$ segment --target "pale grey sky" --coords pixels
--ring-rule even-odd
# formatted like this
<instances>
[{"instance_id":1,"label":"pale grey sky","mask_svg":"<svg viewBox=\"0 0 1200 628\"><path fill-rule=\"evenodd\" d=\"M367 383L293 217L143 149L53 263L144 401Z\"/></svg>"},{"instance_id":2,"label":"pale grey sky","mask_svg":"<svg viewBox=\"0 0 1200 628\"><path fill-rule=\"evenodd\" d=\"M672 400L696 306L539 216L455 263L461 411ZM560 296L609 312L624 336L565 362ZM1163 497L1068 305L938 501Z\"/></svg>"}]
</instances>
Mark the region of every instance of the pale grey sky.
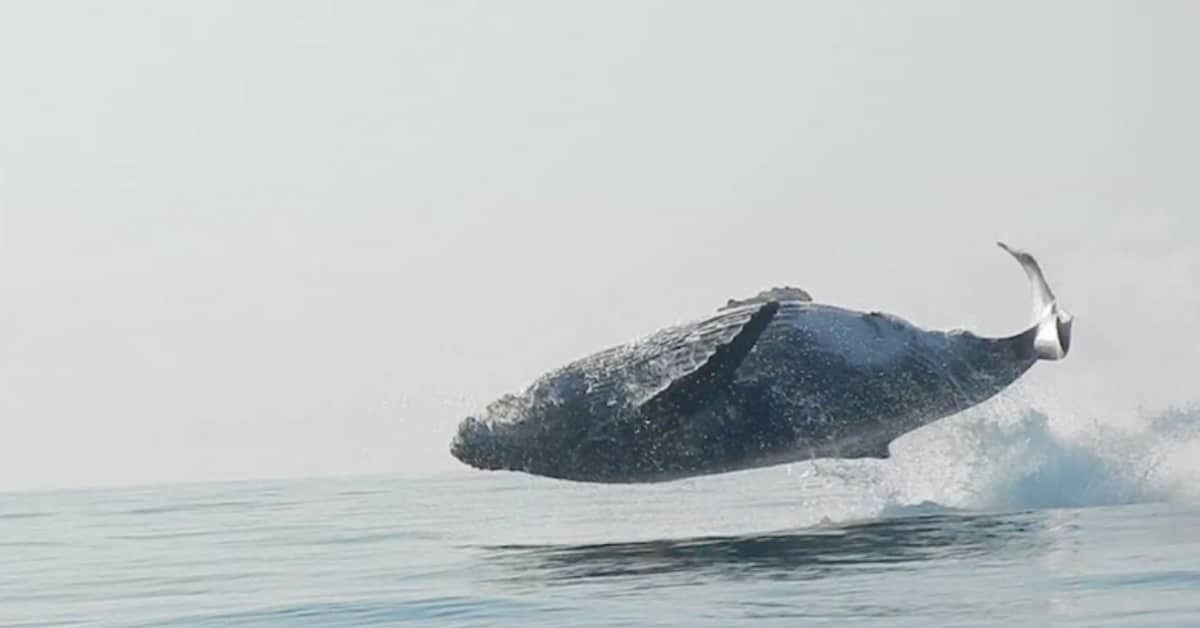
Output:
<instances>
[{"instance_id":1,"label":"pale grey sky","mask_svg":"<svg viewBox=\"0 0 1200 628\"><path fill-rule=\"evenodd\" d=\"M1200 47L1194 35L1200 4L1188 2L354 2L24 2L0 4L0 489L451 468L446 441L465 412L561 363L776 284L802 285L819 300L894 312L922 325L1009 334L1028 322L1028 290L1022 271L993 243L1000 238L1036 253L1065 305L1078 315L1073 353L1065 362L1039 365L1028 378L1050 404L1106 419L1193 398L1200 347L1200 176Z\"/></svg>"}]
</instances>

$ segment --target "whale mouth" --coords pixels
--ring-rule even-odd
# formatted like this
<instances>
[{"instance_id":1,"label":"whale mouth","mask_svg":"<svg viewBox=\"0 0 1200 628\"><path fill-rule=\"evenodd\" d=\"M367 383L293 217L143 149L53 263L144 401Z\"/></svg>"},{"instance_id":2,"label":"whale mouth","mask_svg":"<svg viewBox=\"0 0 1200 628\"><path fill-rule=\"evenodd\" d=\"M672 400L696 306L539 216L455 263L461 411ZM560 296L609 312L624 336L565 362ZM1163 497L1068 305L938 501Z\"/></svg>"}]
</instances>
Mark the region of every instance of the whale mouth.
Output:
<instances>
[{"instance_id":1,"label":"whale mouth","mask_svg":"<svg viewBox=\"0 0 1200 628\"><path fill-rule=\"evenodd\" d=\"M450 454L463 463L476 468L487 470L496 470L502 468L502 449L499 436L493 422L481 420L475 417L467 417L460 424L450 446Z\"/></svg>"}]
</instances>

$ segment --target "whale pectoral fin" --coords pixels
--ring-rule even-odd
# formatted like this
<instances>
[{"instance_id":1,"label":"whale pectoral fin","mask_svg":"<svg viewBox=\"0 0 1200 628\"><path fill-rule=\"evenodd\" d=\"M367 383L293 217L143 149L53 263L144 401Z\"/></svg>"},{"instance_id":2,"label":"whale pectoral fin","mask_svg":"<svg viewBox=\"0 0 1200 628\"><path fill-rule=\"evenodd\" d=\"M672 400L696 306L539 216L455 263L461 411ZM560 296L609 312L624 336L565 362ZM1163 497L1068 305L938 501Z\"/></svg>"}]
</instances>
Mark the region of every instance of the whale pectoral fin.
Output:
<instances>
[{"instance_id":1,"label":"whale pectoral fin","mask_svg":"<svg viewBox=\"0 0 1200 628\"><path fill-rule=\"evenodd\" d=\"M750 317L735 336L714 349L708 359L693 370L677 378L666 387L643 403L639 408L643 413L650 414L668 413L676 416L693 412L732 380L735 372L750 352L780 308L780 302L773 301L762 304Z\"/></svg>"}]
</instances>

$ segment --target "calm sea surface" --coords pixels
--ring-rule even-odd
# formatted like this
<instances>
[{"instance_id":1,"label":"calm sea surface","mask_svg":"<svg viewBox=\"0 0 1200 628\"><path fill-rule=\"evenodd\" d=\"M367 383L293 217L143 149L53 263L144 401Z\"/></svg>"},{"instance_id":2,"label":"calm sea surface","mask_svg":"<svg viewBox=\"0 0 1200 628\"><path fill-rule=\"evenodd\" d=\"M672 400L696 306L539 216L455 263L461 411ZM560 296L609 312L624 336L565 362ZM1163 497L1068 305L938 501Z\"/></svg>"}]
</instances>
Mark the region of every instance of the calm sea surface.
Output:
<instances>
[{"instance_id":1,"label":"calm sea surface","mask_svg":"<svg viewBox=\"0 0 1200 628\"><path fill-rule=\"evenodd\" d=\"M1175 485L1190 480L1195 452L1159 458L1152 470L1143 445L1097 446L1052 436L1037 416L1003 426L926 438L885 461L831 461L648 486L598 486L560 482L514 474L462 472L332 479L185 485L0 495L0 626L672 626L798 625L943 626L1200 626L1200 502Z\"/></svg>"}]
</instances>

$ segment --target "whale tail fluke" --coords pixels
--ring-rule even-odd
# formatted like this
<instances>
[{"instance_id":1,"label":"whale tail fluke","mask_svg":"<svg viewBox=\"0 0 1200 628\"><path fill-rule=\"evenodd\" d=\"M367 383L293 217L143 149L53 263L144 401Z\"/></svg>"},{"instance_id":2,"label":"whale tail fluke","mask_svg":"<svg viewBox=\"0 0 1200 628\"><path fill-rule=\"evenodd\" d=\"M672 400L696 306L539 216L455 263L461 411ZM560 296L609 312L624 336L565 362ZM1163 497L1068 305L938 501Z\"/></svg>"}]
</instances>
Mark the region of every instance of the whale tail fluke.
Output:
<instances>
[{"instance_id":1,"label":"whale tail fluke","mask_svg":"<svg viewBox=\"0 0 1200 628\"><path fill-rule=\"evenodd\" d=\"M1024 251L1013 248L1002 242L997 242L999 246L1013 256L1023 268L1030 281L1033 295L1033 325L1036 329L1033 348L1038 358L1045 360L1060 360L1068 355L1071 339L1071 332L1074 316L1058 304L1057 299L1047 282L1038 263L1032 255Z\"/></svg>"}]
</instances>

